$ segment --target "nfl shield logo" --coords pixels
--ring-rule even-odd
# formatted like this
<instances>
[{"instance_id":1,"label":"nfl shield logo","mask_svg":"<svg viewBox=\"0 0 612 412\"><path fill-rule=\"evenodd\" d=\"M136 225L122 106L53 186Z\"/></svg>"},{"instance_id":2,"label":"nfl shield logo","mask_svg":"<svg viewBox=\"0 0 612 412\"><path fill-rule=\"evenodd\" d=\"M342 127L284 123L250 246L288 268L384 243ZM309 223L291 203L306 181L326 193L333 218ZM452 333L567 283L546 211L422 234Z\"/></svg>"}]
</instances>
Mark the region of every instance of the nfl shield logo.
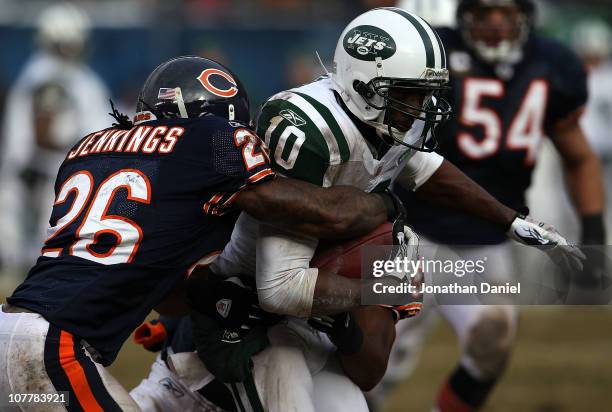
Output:
<instances>
[{"instance_id":1,"label":"nfl shield logo","mask_svg":"<svg viewBox=\"0 0 612 412\"><path fill-rule=\"evenodd\" d=\"M216 302L216 308L218 312L222 317L227 318L231 309L232 301L228 299L222 299Z\"/></svg>"}]
</instances>

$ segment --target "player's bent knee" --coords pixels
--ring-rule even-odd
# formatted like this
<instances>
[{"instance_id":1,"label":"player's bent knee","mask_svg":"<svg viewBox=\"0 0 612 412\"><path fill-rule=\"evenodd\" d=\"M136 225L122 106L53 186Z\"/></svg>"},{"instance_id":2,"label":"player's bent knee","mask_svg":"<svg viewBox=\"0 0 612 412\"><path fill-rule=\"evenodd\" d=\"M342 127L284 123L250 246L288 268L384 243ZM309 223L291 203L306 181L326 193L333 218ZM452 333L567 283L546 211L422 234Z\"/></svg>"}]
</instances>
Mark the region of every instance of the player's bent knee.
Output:
<instances>
[{"instance_id":1,"label":"player's bent knee","mask_svg":"<svg viewBox=\"0 0 612 412\"><path fill-rule=\"evenodd\" d=\"M516 328L516 316L513 308L502 306L489 306L481 315L468 332L466 344L466 354L475 368L476 366L483 378L493 378L499 376L504 370L510 355Z\"/></svg>"}]
</instances>

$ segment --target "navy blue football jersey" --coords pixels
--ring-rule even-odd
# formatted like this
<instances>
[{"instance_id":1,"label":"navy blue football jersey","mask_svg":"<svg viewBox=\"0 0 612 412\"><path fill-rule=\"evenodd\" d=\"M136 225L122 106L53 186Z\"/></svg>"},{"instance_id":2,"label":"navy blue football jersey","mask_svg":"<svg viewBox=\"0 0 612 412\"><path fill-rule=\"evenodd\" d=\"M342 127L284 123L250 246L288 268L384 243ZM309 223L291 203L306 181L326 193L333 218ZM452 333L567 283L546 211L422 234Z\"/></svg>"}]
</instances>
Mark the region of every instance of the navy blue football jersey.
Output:
<instances>
[{"instance_id":1,"label":"navy blue football jersey","mask_svg":"<svg viewBox=\"0 0 612 412\"><path fill-rule=\"evenodd\" d=\"M518 64L495 67L480 61L464 43L458 30L440 29L439 33L446 47L451 75L451 88L448 95L454 111L453 117L438 130L439 153L487 190L501 202L515 209L525 205L525 192L531 181L531 176L538 151L545 136L555 137L551 132L555 124L583 106L587 98L586 74L582 64L572 52L558 42L532 34L525 47L523 59ZM399 187L395 190L405 202L412 218L411 223L416 230L439 242L450 244L494 244L503 242L506 238L499 228L466 215L434 207L423 200L416 200L413 193Z\"/></svg>"},{"instance_id":2,"label":"navy blue football jersey","mask_svg":"<svg viewBox=\"0 0 612 412\"><path fill-rule=\"evenodd\" d=\"M207 255L223 249L229 240L238 212L232 204L238 193L246 187L273 178L268 157L255 134L241 125L216 116L207 116L197 119L177 119L146 122L127 130L107 129L88 135L72 148L59 170L55 186L56 196L46 240L41 256L24 281L7 301L39 313L51 323L86 341L99 352L105 365L112 363L123 343L154 307L162 301L194 264Z\"/></svg>"}]
</instances>

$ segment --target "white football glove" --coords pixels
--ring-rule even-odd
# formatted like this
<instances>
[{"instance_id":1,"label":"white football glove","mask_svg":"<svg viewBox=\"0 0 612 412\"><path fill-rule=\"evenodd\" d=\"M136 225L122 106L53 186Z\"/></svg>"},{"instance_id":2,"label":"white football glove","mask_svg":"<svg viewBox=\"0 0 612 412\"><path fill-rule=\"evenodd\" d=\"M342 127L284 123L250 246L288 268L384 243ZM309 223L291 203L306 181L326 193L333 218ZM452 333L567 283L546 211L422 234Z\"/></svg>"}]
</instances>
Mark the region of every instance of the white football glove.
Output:
<instances>
[{"instance_id":1,"label":"white football glove","mask_svg":"<svg viewBox=\"0 0 612 412\"><path fill-rule=\"evenodd\" d=\"M393 234L394 254L388 258L390 260L394 260L399 258L400 260L407 259L407 260L417 262L419 258L418 252L419 250L419 237L410 227L404 224L403 220L398 219L393 226ZM418 273L400 271L398 272L390 272L387 274L392 275L404 280L415 277Z\"/></svg>"},{"instance_id":2,"label":"white football glove","mask_svg":"<svg viewBox=\"0 0 612 412\"><path fill-rule=\"evenodd\" d=\"M583 267L583 261L587 258L579 248L574 245L569 243L552 225L536 221L528 217L517 216L512 223L507 233L508 237L524 245L540 247L556 264L562 267L578 271L582 271Z\"/></svg>"},{"instance_id":3,"label":"white football glove","mask_svg":"<svg viewBox=\"0 0 612 412\"><path fill-rule=\"evenodd\" d=\"M399 319L409 318L418 315L422 309L423 295L420 293L421 285L424 281L424 275L421 269L408 272L400 271L387 274L397 277L413 286L414 292L408 296L408 303L401 305L379 305L392 311L396 323ZM393 226L393 239L395 255L390 257L390 261L398 258L402 260L405 259L412 262L419 262L419 236L409 226L405 225L403 219L397 219Z\"/></svg>"}]
</instances>

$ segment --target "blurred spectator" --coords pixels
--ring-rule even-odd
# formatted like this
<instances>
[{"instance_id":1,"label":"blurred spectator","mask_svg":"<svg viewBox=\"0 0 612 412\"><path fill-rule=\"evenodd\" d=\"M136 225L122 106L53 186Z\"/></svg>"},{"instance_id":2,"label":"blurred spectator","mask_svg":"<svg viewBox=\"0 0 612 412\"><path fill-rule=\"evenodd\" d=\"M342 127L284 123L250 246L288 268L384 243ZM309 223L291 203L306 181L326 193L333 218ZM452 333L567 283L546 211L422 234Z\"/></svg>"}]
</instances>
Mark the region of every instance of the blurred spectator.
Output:
<instances>
[{"instance_id":1,"label":"blurred spectator","mask_svg":"<svg viewBox=\"0 0 612 412\"><path fill-rule=\"evenodd\" d=\"M307 8L307 2L300 0L261 0L261 2L264 7L271 8L290 10L301 10Z\"/></svg>"},{"instance_id":2,"label":"blurred spectator","mask_svg":"<svg viewBox=\"0 0 612 412\"><path fill-rule=\"evenodd\" d=\"M82 61L86 47L90 25L88 17L79 9L67 2L49 6L39 17L37 39L38 50L32 55L8 95L4 117L0 175L0 226L2 230L3 240L0 251L4 263L9 267L28 264L39 254L50 213L50 206L54 197L54 178L68 148L87 133L110 125L108 98L108 93L103 83Z\"/></svg>"},{"instance_id":3,"label":"blurred spectator","mask_svg":"<svg viewBox=\"0 0 612 412\"><path fill-rule=\"evenodd\" d=\"M577 24L572 34L572 41L575 51L580 55L588 69L589 77L589 92L590 98L581 121L582 126L592 147L600 157L602 161L606 191L608 195L606 218L606 225L608 230L612 230L612 211L610 207L612 200L609 196L612 192L612 66L611 52L612 32L609 25L603 21L597 20L586 20Z\"/></svg>"},{"instance_id":4,"label":"blurred spectator","mask_svg":"<svg viewBox=\"0 0 612 412\"><path fill-rule=\"evenodd\" d=\"M229 67L232 65L230 60L226 53L222 49L216 45L212 44L202 44L196 51L195 55L213 60L222 64Z\"/></svg>"},{"instance_id":5,"label":"blurred spectator","mask_svg":"<svg viewBox=\"0 0 612 412\"><path fill-rule=\"evenodd\" d=\"M456 16L457 0L399 0L396 6L416 14L426 20L431 25L435 27L455 27L456 23Z\"/></svg>"},{"instance_id":6,"label":"blurred spectator","mask_svg":"<svg viewBox=\"0 0 612 412\"><path fill-rule=\"evenodd\" d=\"M589 71L589 87L590 99L582 120L582 124L593 147L604 160L612 161L612 136L610 132L612 128L612 63L610 59L612 36L611 30L605 22L597 20L589 20L578 23L573 31L572 42L575 50L582 58Z\"/></svg>"},{"instance_id":7,"label":"blurred spectator","mask_svg":"<svg viewBox=\"0 0 612 412\"><path fill-rule=\"evenodd\" d=\"M302 53L291 56L288 61L286 67L286 79L287 87L296 87L311 82L318 76L325 74L322 67L318 63L316 55L313 51L308 53Z\"/></svg>"}]
</instances>

